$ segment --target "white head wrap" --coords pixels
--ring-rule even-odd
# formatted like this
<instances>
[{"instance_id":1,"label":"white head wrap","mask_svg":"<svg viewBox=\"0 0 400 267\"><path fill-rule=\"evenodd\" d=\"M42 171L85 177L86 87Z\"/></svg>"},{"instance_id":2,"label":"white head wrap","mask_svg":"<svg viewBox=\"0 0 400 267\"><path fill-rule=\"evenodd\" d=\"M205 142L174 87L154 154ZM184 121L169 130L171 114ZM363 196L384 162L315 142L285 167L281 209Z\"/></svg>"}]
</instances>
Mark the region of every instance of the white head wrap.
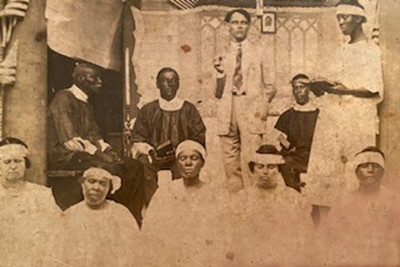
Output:
<instances>
[{"instance_id":1,"label":"white head wrap","mask_svg":"<svg viewBox=\"0 0 400 267\"><path fill-rule=\"evenodd\" d=\"M20 144L16 144L12 143L13 144L7 144L0 147L0 157L1 159L4 155L8 155L8 156L12 155L21 156L26 158L29 156L29 152L27 148L24 146Z\"/></svg>"},{"instance_id":2,"label":"white head wrap","mask_svg":"<svg viewBox=\"0 0 400 267\"><path fill-rule=\"evenodd\" d=\"M274 154L268 154L254 153L252 158L252 162L259 164L266 164L264 165L271 164L280 165L285 163L285 162L284 158L280 155Z\"/></svg>"},{"instance_id":3,"label":"white head wrap","mask_svg":"<svg viewBox=\"0 0 400 267\"><path fill-rule=\"evenodd\" d=\"M204 147L199 143L195 141L191 140L186 140L182 142L178 145L176 152L175 154L177 158L181 152L185 150L190 149L197 151L202 157L204 161L206 157L206 151Z\"/></svg>"},{"instance_id":4,"label":"white head wrap","mask_svg":"<svg viewBox=\"0 0 400 267\"><path fill-rule=\"evenodd\" d=\"M308 78L302 77L301 78L297 78L297 79L291 81L291 83L298 82L302 83L303 84L309 85L311 82L312 81Z\"/></svg>"},{"instance_id":5,"label":"white head wrap","mask_svg":"<svg viewBox=\"0 0 400 267\"><path fill-rule=\"evenodd\" d=\"M364 17L366 21L366 14L363 8L362 8L358 6L346 4L341 4L336 7L336 14L339 15L354 15Z\"/></svg>"},{"instance_id":6,"label":"white head wrap","mask_svg":"<svg viewBox=\"0 0 400 267\"><path fill-rule=\"evenodd\" d=\"M83 178L92 177L97 177L106 178L110 180L112 185L112 189L111 194L113 194L118 190L120 189L121 185L121 179L117 176L112 175L112 174L105 170L101 168L97 167L90 167L90 168L86 170L83 174Z\"/></svg>"},{"instance_id":7,"label":"white head wrap","mask_svg":"<svg viewBox=\"0 0 400 267\"><path fill-rule=\"evenodd\" d=\"M356 170L358 166L365 163L375 163L379 164L382 168L385 168L385 161L382 155L378 152L366 151L368 152L363 152L356 155L354 161L354 166Z\"/></svg>"}]
</instances>

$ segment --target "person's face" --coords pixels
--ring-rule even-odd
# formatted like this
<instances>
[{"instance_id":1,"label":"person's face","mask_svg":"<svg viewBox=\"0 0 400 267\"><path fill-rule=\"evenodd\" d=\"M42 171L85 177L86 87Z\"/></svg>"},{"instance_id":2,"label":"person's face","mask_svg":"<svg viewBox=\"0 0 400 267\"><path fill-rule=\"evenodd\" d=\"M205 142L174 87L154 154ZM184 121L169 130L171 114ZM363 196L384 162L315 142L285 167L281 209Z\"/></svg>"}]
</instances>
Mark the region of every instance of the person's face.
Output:
<instances>
[{"instance_id":1,"label":"person's face","mask_svg":"<svg viewBox=\"0 0 400 267\"><path fill-rule=\"evenodd\" d=\"M179 172L182 176L184 179L188 179L198 177L199 173L204 164L203 160L200 154L200 153L195 150L191 150L187 149L187 150L181 152L178 156L177 161L177 165Z\"/></svg>"},{"instance_id":2,"label":"person's face","mask_svg":"<svg viewBox=\"0 0 400 267\"><path fill-rule=\"evenodd\" d=\"M293 90L293 94L297 103L301 105L303 105L309 102L309 85L305 83L305 81L300 79L294 81L292 86Z\"/></svg>"},{"instance_id":3,"label":"person's face","mask_svg":"<svg viewBox=\"0 0 400 267\"><path fill-rule=\"evenodd\" d=\"M110 180L107 178L99 177L95 177L89 176L91 177L85 177L82 183L82 187L84 198L86 202L89 207L95 209L101 207L101 206L105 201L107 195L110 189Z\"/></svg>"},{"instance_id":4,"label":"person's face","mask_svg":"<svg viewBox=\"0 0 400 267\"><path fill-rule=\"evenodd\" d=\"M25 164L25 160L23 156L18 154L19 153L13 153L9 154L6 154L1 157L0 162L0 167L1 183L5 186L14 184L22 181L25 173L26 168Z\"/></svg>"},{"instance_id":5,"label":"person's face","mask_svg":"<svg viewBox=\"0 0 400 267\"><path fill-rule=\"evenodd\" d=\"M239 13L235 12L236 13L233 13L229 22L229 31L232 37L236 42L240 42L246 39L249 28L249 23L243 15Z\"/></svg>"},{"instance_id":6,"label":"person's face","mask_svg":"<svg viewBox=\"0 0 400 267\"><path fill-rule=\"evenodd\" d=\"M101 92L102 86L102 82L101 75L99 70L95 68L85 68L82 72L79 78L80 80L81 85L85 91L87 93L92 94L96 94Z\"/></svg>"},{"instance_id":7,"label":"person's face","mask_svg":"<svg viewBox=\"0 0 400 267\"><path fill-rule=\"evenodd\" d=\"M356 29L360 27L361 23L361 18L357 16L350 15L344 14L338 14L337 16L337 20L341 30L344 35L351 35Z\"/></svg>"},{"instance_id":8,"label":"person's face","mask_svg":"<svg viewBox=\"0 0 400 267\"><path fill-rule=\"evenodd\" d=\"M172 100L176 95L179 88L179 79L176 73L172 71L164 71L160 76L158 81L157 82L157 87L159 88L161 97L162 98L168 101Z\"/></svg>"},{"instance_id":9,"label":"person's face","mask_svg":"<svg viewBox=\"0 0 400 267\"><path fill-rule=\"evenodd\" d=\"M278 169L278 165L272 164L263 164L255 163L254 167L254 171L253 173L256 180L256 182L259 187L268 189L269 188L273 188L277 186L277 182L279 170Z\"/></svg>"},{"instance_id":10,"label":"person's face","mask_svg":"<svg viewBox=\"0 0 400 267\"><path fill-rule=\"evenodd\" d=\"M380 165L376 163L369 162L367 163L359 164L356 170L356 174L360 184L360 186L369 186L377 184L379 184L384 174L384 170Z\"/></svg>"}]
</instances>

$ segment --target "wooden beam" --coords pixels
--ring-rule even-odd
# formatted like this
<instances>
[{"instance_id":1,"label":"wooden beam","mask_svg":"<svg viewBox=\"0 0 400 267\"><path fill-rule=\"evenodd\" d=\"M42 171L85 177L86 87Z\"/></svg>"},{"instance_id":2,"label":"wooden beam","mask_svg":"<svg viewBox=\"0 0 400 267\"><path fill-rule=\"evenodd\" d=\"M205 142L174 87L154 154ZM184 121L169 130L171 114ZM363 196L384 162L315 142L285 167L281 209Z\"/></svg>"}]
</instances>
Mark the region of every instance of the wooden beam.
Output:
<instances>
[{"instance_id":1,"label":"wooden beam","mask_svg":"<svg viewBox=\"0 0 400 267\"><path fill-rule=\"evenodd\" d=\"M382 61L384 84L384 100L381 105L380 112L381 125L380 132L380 146L386 155L386 169L388 180L398 180L400 172L398 167L400 156L400 104L399 82L400 64L400 21L399 17L400 11L400 0L386 0L380 2L380 45L382 53Z\"/></svg>"}]
</instances>

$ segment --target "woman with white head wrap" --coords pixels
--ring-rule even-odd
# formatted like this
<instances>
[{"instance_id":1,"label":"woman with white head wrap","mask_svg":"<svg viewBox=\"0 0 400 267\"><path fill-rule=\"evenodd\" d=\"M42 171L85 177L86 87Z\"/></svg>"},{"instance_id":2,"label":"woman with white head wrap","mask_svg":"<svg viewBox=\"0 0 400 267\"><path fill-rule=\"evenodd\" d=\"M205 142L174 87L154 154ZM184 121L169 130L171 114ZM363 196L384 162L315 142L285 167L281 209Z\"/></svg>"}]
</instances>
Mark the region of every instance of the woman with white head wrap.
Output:
<instances>
[{"instance_id":1,"label":"woman with white head wrap","mask_svg":"<svg viewBox=\"0 0 400 267\"><path fill-rule=\"evenodd\" d=\"M81 180L81 184L84 200L65 211L63 229L65 229L63 240L58 248L52 264L55 266L61 262L66 266L85 267L90 266L105 267L114 266L119 267L138 266L139 256L139 251L134 249L140 247L142 243L138 226L134 218L127 208L122 205L107 199L107 195L115 193L121 186L121 180L114 172L109 165L103 165L99 164L89 168L83 173Z\"/></svg>"},{"instance_id":2,"label":"woman with white head wrap","mask_svg":"<svg viewBox=\"0 0 400 267\"><path fill-rule=\"evenodd\" d=\"M176 162L181 178L170 182L167 189L157 191L144 217L143 224L143 231L160 239L160 242L165 244L170 252L174 253L170 256L173 262L169 263L172 266L174 262L178 266L224 266L219 262L225 260L225 254L222 243L225 237L224 233L221 231L223 222L220 218L219 204L217 194L223 194L221 187L215 195L210 184L211 183L202 181L200 172L204 165L206 157L206 149L199 143L191 140L187 140L180 143L175 150ZM167 263L163 266L169 266Z\"/></svg>"},{"instance_id":3,"label":"woman with white head wrap","mask_svg":"<svg viewBox=\"0 0 400 267\"><path fill-rule=\"evenodd\" d=\"M394 229L398 227L395 222L395 215L399 207L398 197L396 193L380 184L385 174L385 162L384 155L377 147L368 147L356 154L353 163L353 179L358 179L359 187L350 193L342 195L340 201L334 206L321 232L325 234L324 238L326 243L320 246L326 248L325 254L327 258L325 262L334 262L338 265L343 266L350 264L354 266L396 266L398 259L396 248L393 242L395 238L393 235Z\"/></svg>"},{"instance_id":4,"label":"woman with white head wrap","mask_svg":"<svg viewBox=\"0 0 400 267\"><path fill-rule=\"evenodd\" d=\"M267 144L260 147L253 154L249 167L253 175L254 185L239 193L235 203L235 208L238 219L236 232L232 243L232 250L241 266L273 266L277 265L288 266L308 266L305 241L311 238L312 223L310 214L311 206L306 203L299 192L290 187L286 186L280 170L285 161L279 151L272 145ZM283 258L282 255L289 255Z\"/></svg>"},{"instance_id":5,"label":"woman with white head wrap","mask_svg":"<svg viewBox=\"0 0 400 267\"><path fill-rule=\"evenodd\" d=\"M271 214L270 220L279 216L285 216L290 209L292 212L302 210L304 204L301 194L296 191L292 188L286 186L281 173L281 167L285 162L284 158L276 148L272 145L262 145L253 155L252 159L249 163L249 168L253 175L254 185L240 193L238 197L240 205L247 212L254 212L254 214L249 217L259 214L264 217L264 213ZM264 212L259 211L264 210Z\"/></svg>"},{"instance_id":6,"label":"woman with white head wrap","mask_svg":"<svg viewBox=\"0 0 400 267\"><path fill-rule=\"evenodd\" d=\"M146 214L147 218L143 221L149 220L149 217L158 206L165 211L165 206L169 203L177 201L178 202L182 201L182 197L187 197L192 198L191 201L197 198L198 193L202 191L202 187L206 184L200 179L200 174L205 162L206 152L204 147L198 142L190 140L187 140L180 143L177 147L175 153L177 168L182 179L177 179L169 183L165 186L164 191L160 190L155 195ZM175 204L172 204L171 208L174 209ZM201 203L206 200L201 199Z\"/></svg>"},{"instance_id":7,"label":"woman with white head wrap","mask_svg":"<svg viewBox=\"0 0 400 267\"><path fill-rule=\"evenodd\" d=\"M60 219L61 212L56 205L50 189L40 185L28 182L25 173L30 166L29 153L27 145L19 139L11 137L7 137L0 141L0 235L1 239L0 244L0 266L35 266L41 263L44 257L45 252L49 249L49 245L48 241L53 230L53 226L57 225L57 219Z\"/></svg>"},{"instance_id":8,"label":"woman with white head wrap","mask_svg":"<svg viewBox=\"0 0 400 267\"><path fill-rule=\"evenodd\" d=\"M318 123L315 130L313 142L311 149L308 171L303 180L307 183L304 192L310 196L314 205L315 215L319 214L322 216L315 216L315 220L326 218L330 207L336 203L341 193L353 190L358 185L353 178L352 162L356 153L368 146L374 146L376 142L376 136L379 132L379 119L377 115L377 104L383 100L383 84L381 64L381 56L379 48L375 43L367 38L363 30L363 23L367 20L364 9L356 0L341 0L336 8L336 13L338 24L343 35L349 38L349 42L342 45L330 64L330 69L326 75L332 85L322 98L323 102Z\"/></svg>"},{"instance_id":9,"label":"woman with white head wrap","mask_svg":"<svg viewBox=\"0 0 400 267\"><path fill-rule=\"evenodd\" d=\"M143 229L147 230L159 227L163 228L163 220L156 219L164 214L167 216L176 217L179 210L187 205L198 201L202 203L206 201L203 197L199 197L201 193L208 190L203 190L204 183L200 178L200 172L205 162L206 152L204 147L198 142L190 140L187 140L180 143L177 147L175 152L177 169L178 169L182 179L177 179L171 182L166 186L157 192L151 202L149 208L146 213L143 223L144 225Z\"/></svg>"},{"instance_id":10,"label":"woman with white head wrap","mask_svg":"<svg viewBox=\"0 0 400 267\"><path fill-rule=\"evenodd\" d=\"M385 170L385 161L383 153L378 149L374 147L369 147L356 154L354 161L355 172L359 183L359 187L356 192L362 194L371 194L378 193L381 189L381 181L384 176Z\"/></svg>"},{"instance_id":11,"label":"woman with white head wrap","mask_svg":"<svg viewBox=\"0 0 400 267\"><path fill-rule=\"evenodd\" d=\"M192 188L199 188L205 183L200 180L200 172L204 165L205 160L206 156L206 152L203 146L199 143L195 141L189 140L180 143L176 150L176 156L177 160L176 162L178 170L182 177L184 185L187 189Z\"/></svg>"}]
</instances>

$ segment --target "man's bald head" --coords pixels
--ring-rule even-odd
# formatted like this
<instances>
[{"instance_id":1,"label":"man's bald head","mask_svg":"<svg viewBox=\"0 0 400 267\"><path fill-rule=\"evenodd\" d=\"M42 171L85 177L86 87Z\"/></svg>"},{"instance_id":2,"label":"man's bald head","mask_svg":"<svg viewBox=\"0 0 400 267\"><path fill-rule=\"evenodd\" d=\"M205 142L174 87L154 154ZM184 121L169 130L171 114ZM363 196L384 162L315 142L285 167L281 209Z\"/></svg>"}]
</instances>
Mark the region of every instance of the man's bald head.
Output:
<instances>
[{"instance_id":1,"label":"man's bald head","mask_svg":"<svg viewBox=\"0 0 400 267\"><path fill-rule=\"evenodd\" d=\"M100 68L94 65L87 63L80 63L80 64L76 66L74 70L72 75L75 85L85 92L87 94L97 93L100 92L102 85L101 75L101 71Z\"/></svg>"}]
</instances>

